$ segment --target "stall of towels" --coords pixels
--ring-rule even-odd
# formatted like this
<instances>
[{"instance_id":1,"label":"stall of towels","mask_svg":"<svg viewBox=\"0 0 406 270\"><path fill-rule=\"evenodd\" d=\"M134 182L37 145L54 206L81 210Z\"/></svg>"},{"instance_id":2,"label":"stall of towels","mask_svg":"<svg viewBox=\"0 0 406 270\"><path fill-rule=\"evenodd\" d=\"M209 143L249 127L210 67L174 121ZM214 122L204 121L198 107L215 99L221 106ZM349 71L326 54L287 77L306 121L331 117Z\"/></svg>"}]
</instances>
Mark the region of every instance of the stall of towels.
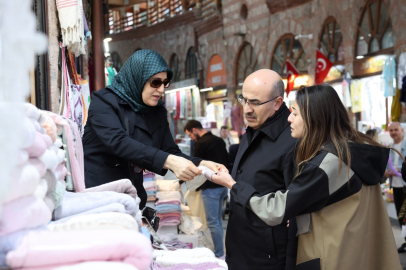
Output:
<instances>
[{"instance_id":1,"label":"stall of towels","mask_svg":"<svg viewBox=\"0 0 406 270\"><path fill-rule=\"evenodd\" d=\"M141 227L141 216L138 207L139 201L136 190L128 179L120 180L85 190L83 168L83 149L76 125L70 120L55 114L39 110L31 104L24 104L25 117L24 122L25 142L20 149L16 149L18 160L16 169L12 172L10 184L6 190L2 205L2 215L0 223L0 268L25 269L29 268L48 269L89 261L108 261L125 262L139 269L149 269L152 259L152 249L149 239L139 232ZM65 191L69 188L76 192Z\"/></svg>"},{"instance_id":2,"label":"stall of towels","mask_svg":"<svg viewBox=\"0 0 406 270\"><path fill-rule=\"evenodd\" d=\"M158 192L156 196L158 200L157 200L155 209L160 220L160 227L167 226L176 226L180 224L181 216L181 194L179 190L179 183L177 182L166 180L156 180Z\"/></svg>"},{"instance_id":3,"label":"stall of towels","mask_svg":"<svg viewBox=\"0 0 406 270\"><path fill-rule=\"evenodd\" d=\"M70 119L48 112L39 110L31 104L25 104L24 109L26 116L24 123L26 138L25 145L16 151L18 155L18 166L12 175L12 180L2 205L3 212L0 224L0 268L25 269L85 269L92 266L88 262L97 261L101 262L114 261L114 269L181 269L224 269L224 261L216 259L210 250L206 251L197 249L189 259L169 255L174 251L159 252L154 255L150 240L140 232L142 226L137 191L128 178L87 189L84 184L83 153L82 145L78 129ZM151 173L146 173L147 183L153 183L148 189L158 189L156 209L161 221L160 226L176 226L180 223L181 213L181 196L178 183L166 180L155 181L155 176ZM166 242L171 249L190 249L187 245L173 238ZM105 264L106 270L111 264Z\"/></svg>"},{"instance_id":4,"label":"stall of towels","mask_svg":"<svg viewBox=\"0 0 406 270\"><path fill-rule=\"evenodd\" d=\"M146 191L147 195L147 202L155 202L156 200L156 190L157 192L156 178L155 174L151 172L148 172L144 171L143 174L143 185Z\"/></svg>"}]
</instances>

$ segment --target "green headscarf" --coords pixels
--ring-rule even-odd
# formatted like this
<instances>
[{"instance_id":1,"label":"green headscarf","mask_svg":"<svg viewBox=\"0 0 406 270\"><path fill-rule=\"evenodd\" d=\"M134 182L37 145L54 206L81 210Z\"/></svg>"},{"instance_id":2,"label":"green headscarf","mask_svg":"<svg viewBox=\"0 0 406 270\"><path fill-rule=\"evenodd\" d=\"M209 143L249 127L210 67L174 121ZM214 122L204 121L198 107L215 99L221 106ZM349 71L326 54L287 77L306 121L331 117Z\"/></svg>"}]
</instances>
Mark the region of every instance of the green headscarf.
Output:
<instances>
[{"instance_id":1,"label":"green headscarf","mask_svg":"<svg viewBox=\"0 0 406 270\"><path fill-rule=\"evenodd\" d=\"M107 88L111 90L128 103L135 112L147 113L151 107L144 103L142 99L142 93L144 86L149 79L154 75L161 72L167 72L167 78L172 80L173 73L162 56L153 50L140 50L135 52L123 66L114 78L111 84ZM161 99L156 106L162 106L164 103Z\"/></svg>"}]
</instances>

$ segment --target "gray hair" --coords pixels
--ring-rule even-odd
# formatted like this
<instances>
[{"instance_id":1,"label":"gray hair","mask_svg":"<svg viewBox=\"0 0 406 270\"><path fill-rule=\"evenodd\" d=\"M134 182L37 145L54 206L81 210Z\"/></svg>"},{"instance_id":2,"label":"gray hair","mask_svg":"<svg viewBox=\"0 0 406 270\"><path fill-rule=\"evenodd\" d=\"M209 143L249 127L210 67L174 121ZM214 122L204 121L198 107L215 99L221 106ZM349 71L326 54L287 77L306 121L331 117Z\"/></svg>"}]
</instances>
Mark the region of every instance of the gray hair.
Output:
<instances>
[{"instance_id":1,"label":"gray hair","mask_svg":"<svg viewBox=\"0 0 406 270\"><path fill-rule=\"evenodd\" d=\"M274 85L272 91L272 97L270 98L274 98L280 96L283 98L284 96L284 89L285 87L283 82L280 78Z\"/></svg>"}]
</instances>

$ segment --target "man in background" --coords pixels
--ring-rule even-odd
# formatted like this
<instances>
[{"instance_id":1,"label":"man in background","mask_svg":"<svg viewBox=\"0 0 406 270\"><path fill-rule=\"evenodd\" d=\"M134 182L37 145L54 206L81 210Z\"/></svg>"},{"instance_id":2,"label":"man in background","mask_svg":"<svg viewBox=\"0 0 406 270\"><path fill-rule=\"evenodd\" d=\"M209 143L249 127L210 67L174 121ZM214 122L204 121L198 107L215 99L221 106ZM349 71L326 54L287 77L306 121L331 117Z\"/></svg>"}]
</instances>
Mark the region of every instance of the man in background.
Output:
<instances>
[{"instance_id":1,"label":"man in background","mask_svg":"<svg viewBox=\"0 0 406 270\"><path fill-rule=\"evenodd\" d=\"M222 257L224 253L222 217L222 208L224 200L227 196L228 192L227 188L216 184L207 180L198 190L202 191L202 195L208 227L209 227L213 241L215 250L214 254L218 257ZM205 130L200 122L195 120L189 120L184 129L188 136L195 141L193 156L195 157L199 157L222 164L227 167L229 166L229 160L226 145L222 138L215 136L210 132Z\"/></svg>"},{"instance_id":2,"label":"man in background","mask_svg":"<svg viewBox=\"0 0 406 270\"><path fill-rule=\"evenodd\" d=\"M385 172L384 176L390 179L390 187L393 189L394 205L395 203L396 213L398 217L405 197L404 194L405 183L401 176L397 176L393 171L388 168ZM404 136L404 131L399 122L392 122L389 126L389 133L394 142L389 146L397 150L404 156L406 155L406 140ZM394 168L400 173L403 161L399 154L392 150L390 150L390 157ZM406 252L406 242L398 248L398 252L402 253ZM402 226L403 218L399 218L399 224L401 228Z\"/></svg>"},{"instance_id":3,"label":"man in background","mask_svg":"<svg viewBox=\"0 0 406 270\"><path fill-rule=\"evenodd\" d=\"M235 144L235 143L232 137L231 137L227 126L222 126L220 130L220 134L222 139L223 139L226 145L226 149L228 153L231 145Z\"/></svg>"}]
</instances>

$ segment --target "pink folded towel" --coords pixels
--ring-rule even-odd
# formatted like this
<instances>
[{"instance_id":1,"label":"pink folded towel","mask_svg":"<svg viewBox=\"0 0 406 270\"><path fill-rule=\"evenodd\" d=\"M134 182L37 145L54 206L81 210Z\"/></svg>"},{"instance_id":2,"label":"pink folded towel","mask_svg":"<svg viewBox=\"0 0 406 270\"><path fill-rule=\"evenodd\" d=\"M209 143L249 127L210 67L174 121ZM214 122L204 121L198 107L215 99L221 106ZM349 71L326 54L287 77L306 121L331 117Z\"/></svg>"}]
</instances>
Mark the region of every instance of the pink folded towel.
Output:
<instances>
[{"instance_id":1,"label":"pink folded towel","mask_svg":"<svg viewBox=\"0 0 406 270\"><path fill-rule=\"evenodd\" d=\"M37 158L43 155L45 152L47 148L45 143L43 139L42 138L41 133L37 131L36 134L33 144L27 148L26 149L27 153L28 152L29 157L36 158Z\"/></svg>"},{"instance_id":2,"label":"pink folded towel","mask_svg":"<svg viewBox=\"0 0 406 270\"><path fill-rule=\"evenodd\" d=\"M47 148L50 148L48 147L52 146L53 142L51 138L47 133L43 133L42 135L41 133L41 137L44 142L45 143Z\"/></svg>"},{"instance_id":3,"label":"pink folded towel","mask_svg":"<svg viewBox=\"0 0 406 270\"><path fill-rule=\"evenodd\" d=\"M37 171L38 171L41 178L45 175L46 171L47 170L45 165L40 159L36 158L30 158L28 161L29 164L35 167Z\"/></svg>"},{"instance_id":4,"label":"pink folded towel","mask_svg":"<svg viewBox=\"0 0 406 270\"><path fill-rule=\"evenodd\" d=\"M98 186L91 188L85 189L81 191L82 193L87 192L93 192L112 191L129 195L135 199L136 199L137 195L137 191L135 187L134 187L129 179L121 179L123 180L119 180L108 183Z\"/></svg>"},{"instance_id":5,"label":"pink folded towel","mask_svg":"<svg viewBox=\"0 0 406 270\"><path fill-rule=\"evenodd\" d=\"M136 231L129 230L105 231L102 230L98 231L75 231L53 232L34 232L27 235L23 240L21 244L16 250L12 251L7 254L7 265L11 268L24 268L47 267L51 266L56 267L64 265L89 261L113 261L127 263L136 267L140 270L148 270L152 261L152 249L150 241L147 237Z\"/></svg>"},{"instance_id":6,"label":"pink folded towel","mask_svg":"<svg viewBox=\"0 0 406 270\"><path fill-rule=\"evenodd\" d=\"M160 200L156 202L156 205L165 204L172 204L179 205L181 204L179 200L170 200L164 201Z\"/></svg>"},{"instance_id":7,"label":"pink folded towel","mask_svg":"<svg viewBox=\"0 0 406 270\"><path fill-rule=\"evenodd\" d=\"M9 185L9 190L6 196L3 200L3 202L7 203L26 196L33 195L36 189L39 184L41 179L40 174L36 168L30 164L26 164L26 165L18 167L18 169L13 176L13 178Z\"/></svg>"},{"instance_id":8,"label":"pink folded towel","mask_svg":"<svg viewBox=\"0 0 406 270\"><path fill-rule=\"evenodd\" d=\"M6 234L10 233L15 232L22 229L38 227L38 226L47 224L51 219L51 213L44 201L44 200L31 196L27 196L10 202L3 205L3 212L2 221L0 224L0 237Z\"/></svg>"}]
</instances>

